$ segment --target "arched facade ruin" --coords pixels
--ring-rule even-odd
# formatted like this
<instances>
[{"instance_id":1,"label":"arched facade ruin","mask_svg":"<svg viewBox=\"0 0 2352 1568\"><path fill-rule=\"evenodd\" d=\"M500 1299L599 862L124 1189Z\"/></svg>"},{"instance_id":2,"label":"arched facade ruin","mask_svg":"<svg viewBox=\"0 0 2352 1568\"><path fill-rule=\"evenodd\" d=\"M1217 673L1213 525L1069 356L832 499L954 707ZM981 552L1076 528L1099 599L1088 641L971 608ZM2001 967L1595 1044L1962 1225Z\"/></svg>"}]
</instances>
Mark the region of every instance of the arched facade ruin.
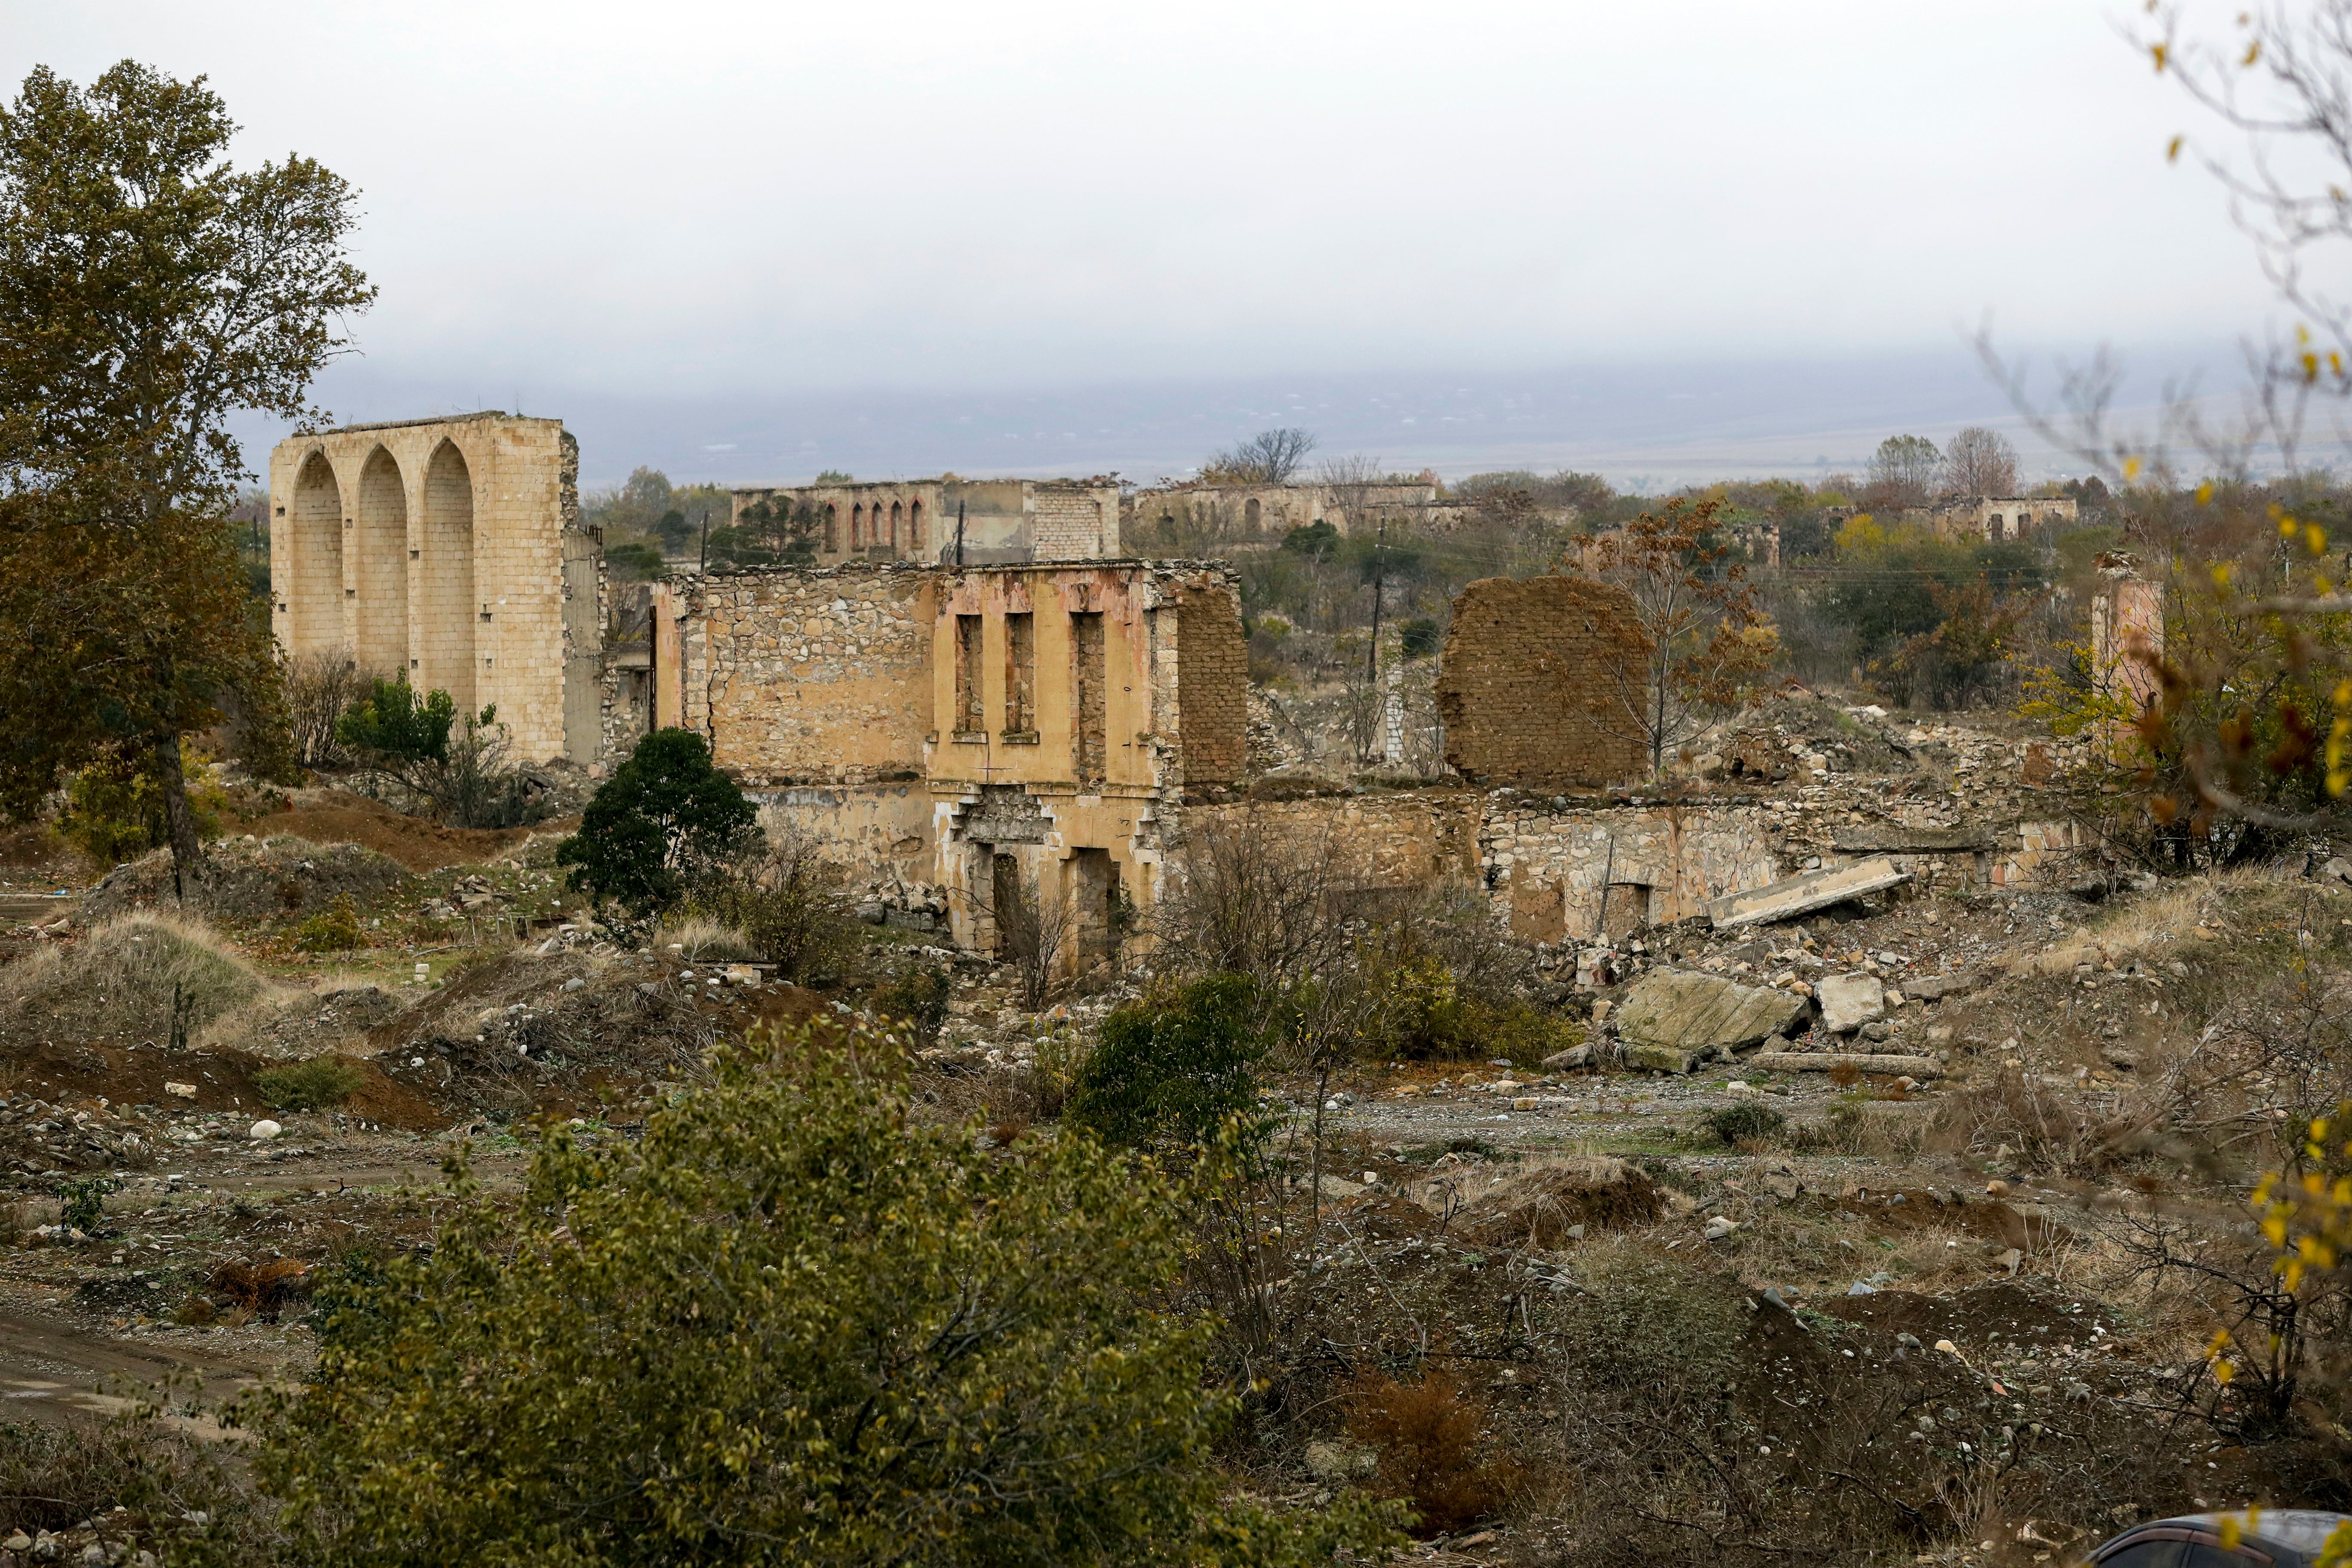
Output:
<instances>
[{"instance_id":1,"label":"arched facade ruin","mask_svg":"<svg viewBox=\"0 0 2352 1568\"><path fill-rule=\"evenodd\" d=\"M446 689L462 711L496 704L519 758L598 763L601 747L596 694L601 632L601 550L578 529L577 445L558 421L486 413L445 418L352 426L289 438L274 450L270 466L273 629L289 654L343 652L366 675L405 676L419 692Z\"/></svg>"}]
</instances>

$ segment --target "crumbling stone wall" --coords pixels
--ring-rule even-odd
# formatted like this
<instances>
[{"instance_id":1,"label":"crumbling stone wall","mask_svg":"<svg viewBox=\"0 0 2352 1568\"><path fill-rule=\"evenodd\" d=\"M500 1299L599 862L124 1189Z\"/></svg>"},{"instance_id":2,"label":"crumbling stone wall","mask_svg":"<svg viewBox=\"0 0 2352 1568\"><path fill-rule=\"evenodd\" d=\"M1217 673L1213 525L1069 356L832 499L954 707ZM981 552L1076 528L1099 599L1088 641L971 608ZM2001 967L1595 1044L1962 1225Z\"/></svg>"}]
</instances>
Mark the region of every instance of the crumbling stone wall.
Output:
<instances>
[{"instance_id":1,"label":"crumbling stone wall","mask_svg":"<svg viewBox=\"0 0 2352 1568\"><path fill-rule=\"evenodd\" d=\"M1220 827L1237 832L1246 823L1276 841L1318 858L1328 854L1341 886L1389 889L1419 887L1447 879L1472 880L1480 877L1481 794L1458 788L1433 788L1369 795L1326 795L1287 800L1249 800L1186 806L1175 835L1180 847Z\"/></svg>"},{"instance_id":2,"label":"crumbling stone wall","mask_svg":"<svg viewBox=\"0 0 2352 1568\"><path fill-rule=\"evenodd\" d=\"M1187 589L1180 596L1178 609L1177 689L1180 695L1179 738L1184 784L1189 790L1232 783L1243 777L1245 766L1248 718L1248 650L1234 594L1220 583Z\"/></svg>"},{"instance_id":3,"label":"crumbling stone wall","mask_svg":"<svg viewBox=\"0 0 2352 1568\"><path fill-rule=\"evenodd\" d=\"M922 777L932 716L933 575L919 567L880 564L834 569L753 570L679 581L685 725L708 736L716 759L749 787L861 784Z\"/></svg>"},{"instance_id":4,"label":"crumbling stone wall","mask_svg":"<svg viewBox=\"0 0 2352 1568\"><path fill-rule=\"evenodd\" d=\"M1031 498L1032 540L1035 560L1047 561L1107 558L1118 554L1118 510L1116 494L1092 486L1037 484Z\"/></svg>"},{"instance_id":5,"label":"crumbling stone wall","mask_svg":"<svg viewBox=\"0 0 2352 1568\"><path fill-rule=\"evenodd\" d=\"M1617 672L1631 656L1637 682L1642 640L1631 597L1621 589L1584 578L1559 575L1528 579L1490 578L1473 583L1456 598L1438 676L1437 700L1445 732L1447 762L1475 781L1516 784L1604 784L1639 778L1649 770L1645 749L1623 723L1604 724L1596 719L1595 705L1615 701Z\"/></svg>"},{"instance_id":6,"label":"crumbling stone wall","mask_svg":"<svg viewBox=\"0 0 2352 1568\"><path fill-rule=\"evenodd\" d=\"M1754 801L1699 805L1571 804L1558 807L1547 800L1502 790L1486 796L1478 836L1479 865L1514 932L1528 941L1588 940L1696 916L1714 898L1766 885L1783 875L1779 837L1769 813Z\"/></svg>"}]
</instances>

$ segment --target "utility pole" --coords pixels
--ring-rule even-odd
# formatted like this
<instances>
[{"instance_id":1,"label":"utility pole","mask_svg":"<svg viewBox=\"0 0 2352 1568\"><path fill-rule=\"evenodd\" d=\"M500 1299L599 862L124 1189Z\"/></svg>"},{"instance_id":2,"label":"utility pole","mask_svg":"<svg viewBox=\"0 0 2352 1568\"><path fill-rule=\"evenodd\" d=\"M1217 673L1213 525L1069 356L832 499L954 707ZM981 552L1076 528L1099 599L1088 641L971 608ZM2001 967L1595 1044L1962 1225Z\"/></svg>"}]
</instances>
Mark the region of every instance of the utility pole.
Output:
<instances>
[{"instance_id":1,"label":"utility pole","mask_svg":"<svg viewBox=\"0 0 2352 1568\"><path fill-rule=\"evenodd\" d=\"M698 572L707 572L707 554L709 512L707 508L701 517Z\"/></svg>"},{"instance_id":2,"label":"utility pole","mask_svg":"<svg viewBox=\"0 0 2352 1568\"><path fill-rule=\"evenodd\" d=\"M1374 567L1374 597L1367 668L1367 689L1378 701L1378 641L1381 625L1384 580L1384 548L1387 517L1383 511L1376 539ZM1369 761L1369 745L1364 759Z\"/></svg>"},{"instance_id":3,"label":"utility pole","mask_svg":"<svg viewBox=\"0 0 2352 1568\"><path fill-rule=\"evenodd\" d=\"M965 564L964 549L965 525L965 501L959 500L955 550L955 563L960 569Z\"/></svg>"}]
</instances>

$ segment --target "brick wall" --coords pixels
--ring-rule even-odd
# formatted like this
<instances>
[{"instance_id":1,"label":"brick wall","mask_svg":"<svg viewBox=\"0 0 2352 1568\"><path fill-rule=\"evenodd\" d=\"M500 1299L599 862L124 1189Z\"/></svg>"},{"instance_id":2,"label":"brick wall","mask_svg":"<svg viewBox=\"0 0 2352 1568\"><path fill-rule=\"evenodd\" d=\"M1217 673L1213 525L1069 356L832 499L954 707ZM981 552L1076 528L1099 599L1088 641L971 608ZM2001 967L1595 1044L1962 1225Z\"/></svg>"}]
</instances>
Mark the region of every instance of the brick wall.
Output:
<instances>
[{"instance_id":1,"label":"brick wall","mask_svg":"<svg viewBox=\"0 0 2352 1568\"><path fill-rule=\"evenodd\" d=\"M683 601L684 724L709 737L717 761L755 788L823 784L849 784L923 777L925 742L932 725L932 574L917 566L880 565L718 574L674 585Z\"/></svg>"},{"instance_id":2,"label":"brick wall","mask_svg":"<svg viewBox=\"0 0 2352 1568\"><path fill-rule=\"evenodd\" d=\"M1221 584L1187 587L1181 595L1178 608L1178 729L1184 784L1189 787L1236 782L1244 773L1247 722L1247 646L1234 594Z\"/></svg>"},{"instance_id":3,"label":"brick wall","mask_svg":"<svg viewBox=\"0 0 2352 1568\"><path fill-rule=\"evenodd\" d=\"M1608 728L1596 721L1591 704L1612 699L1614 675L1630 639L1639 646L1631 598L1621 589L1578 577L1548 577L1475 581L1455 601L1438 679L1437 701L1445 731L1446 761L1475 780L1497 783L1601 784L1635 779L1648 773L1645 749L1619 724Z\"/></svg>"}]
</instances>

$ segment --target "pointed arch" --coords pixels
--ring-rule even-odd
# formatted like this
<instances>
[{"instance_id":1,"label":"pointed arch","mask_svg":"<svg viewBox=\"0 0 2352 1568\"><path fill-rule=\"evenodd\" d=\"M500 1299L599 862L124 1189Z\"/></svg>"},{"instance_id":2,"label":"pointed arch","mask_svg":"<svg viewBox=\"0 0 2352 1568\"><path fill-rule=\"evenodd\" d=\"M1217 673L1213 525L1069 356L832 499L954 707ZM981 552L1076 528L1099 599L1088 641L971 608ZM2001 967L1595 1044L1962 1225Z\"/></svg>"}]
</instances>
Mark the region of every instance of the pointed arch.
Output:
<instances>
[{"instance_id":1,"label":"pointed arch","mask_svg":"<svg viewBox=\"0 0 2352 1568\"><path fill-rule=\"evenodd\" d=\"M919 498L909 504L908 529L906 542L906 552L911 557L919 556L925 548L923 504Z\"/></svg>"},{"instance_id":2,"label":"pointed arch","mask_svg":"<svg viewBox=\"0 0 2352 1568\"><path fill-rule=\"evenodd\" d=\"M888 532L883 542L895 551L898 545L900 530L903 517L903 507L900 501L894 500L890 506Z\"/></svg>"},{"instance_id":3,"label":"pointed arch","mask_svg":"<svg viewBox=\"0 0 2352 1568\"><path fill-rule=\"evenodd\" d=\"M410 648L412 682L421 691L446 689L461 712L476 708L476 618L474 509L470 468L457 445L446 438L435 450L426 467L423 496L416 635Z\"/></svg>"},{"instance_id":4,"label":"pointed arch","mask_svg":"<svg viewBox=\"0 0 2352 1568\"><path fill-rule=\"evenodd\" d=\"M299 468L289 509L290 584L286 599L290 610L289 654L325 651L349 645L343 616L342 500L331 466L321 452L313 451Z\"/></svg>"},{"instance_id":5,"label":"pointed arch","mask_svg":"<svg viewBox=\"0 0 2352 1568\"><path fill-rule=\"evenodd\" d=\"M404 480L391 453L380 444L368 457L359 479L355 526L357 625L354 648L361 670L392 676L406 668L408 643L407 504Z\"/></svg>"},{"instance_id":6,"label":"pointed arch","mask_svg":"<svg viewBox=\"0 0 2352 1568\"><path fill-rule=\"evenodd\" d=\"M826 502L823 514L823 547L825 553L830 554L838 552L837 507L835 503Z\"/></svg>"}]
</instances>

